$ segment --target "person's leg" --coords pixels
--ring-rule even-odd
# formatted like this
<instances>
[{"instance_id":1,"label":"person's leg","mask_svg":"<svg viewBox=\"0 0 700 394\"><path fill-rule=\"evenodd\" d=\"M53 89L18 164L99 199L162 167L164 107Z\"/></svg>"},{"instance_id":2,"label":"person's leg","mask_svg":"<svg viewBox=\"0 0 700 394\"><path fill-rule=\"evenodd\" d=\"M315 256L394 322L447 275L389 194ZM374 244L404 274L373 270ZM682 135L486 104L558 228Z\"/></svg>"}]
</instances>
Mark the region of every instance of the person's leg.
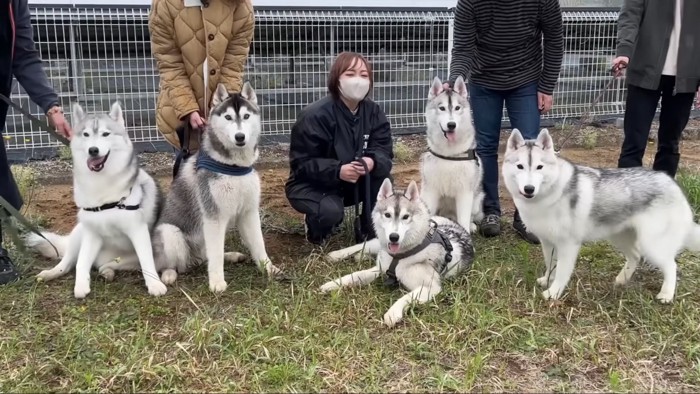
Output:
<instances>
[{"instance_id":1,"label":"person's leg","mask_svg":"<svg viewBox=\"0 0 700 394\"><path fill-rule=\"evenodd\" d=\"M7 106L0 106L0 195L14 207L18 209L22 206L23 202L18 188L11 172L3 137L2 132L5 122L5 118ZM0 285L10 283L19 279L19 275L7 251L3 247L3 235L2 222L0 221ZM8 214L3 208L0 208L0 219Z\"/></svg>"},{"instance_id":2,"label":"person's leg","mask_svg":"<svg viewBox=\"0 0 700 394\"><path fill-rule=\"evenodd\" d=\"M309 242L317 245L321 245L325 244L338 226L342 223L344 215L344 210L342 197L336 193L319 190L310 186L302 185L296 185L291 193L287 193L287 197L290 204L295 210L305 215L305 223L306 237Z\"/></svg>"},{"instance_id":3,"label":"person's leg","mask_svg":"<svg viewBox=\"0 0 700 394\"><path fill-rule=\"evenodd\" d=\"M476 131L476 151L483 165L483 179L482 184L484 191L483 209L484 215L479 228L481 234L487 237L492 237L500 234L500 208L498 182L499 178L498 163L498 152L503 106L503 98L501 92L470 83L468 87L473 116L474 124Z\"/></svg>"},{"instance_id":4,"label":"person's leg","mask_svg":"<svg viewBox=\"0 0 700 394\"><path fill-rule=\"evenodd\" d=\"M512 128L517 128L521 133L525 139L536 139L540 130L540 124L541 114L539 109L537 91L537 81L512 90L511 90L505 98L505 103L508 115ZM516 208L513 220L513 228L525 241L535 244L540 243L536 236L527 230Z\"/></svg>"},{"instance_id":5,"label":"person's leg","mask_svg":"<svg viewBox=\"0 0 700 394\"><path fill-rule=\"evenodd\" d=\"M8 252L2 247L3 243L2 222L0 222L0 285L8 284L15 281L19 279L19 274L16 269L12 261L9 256Z\"/></svg>"},{"instance_id":6,"label":"person's leg","mask_svg":"<svg viewBox=\"0 0 700 394\"><path fill-rule=\"evenodd\" d=\"M667 76L662 76L661 88L662 87L661 109L659 121L658 140L658 146L653 165L653 170L664 171L672 177L675 177L678 168L680 157L679 145L682 133L688 122L695 95L694 93L678 93L673 96L673 90L676 78Z\"/></svg>"},{"instance_id":7,"label":"person's leg","mask_svg":"<svg viewBox=\"0 0 700 394\"><path fill-rule=\"evenodd\" d=\"M628 85L624 121L624 137L618 161L618 168L641 167L643 164L643 158L648 141L650 129L658 104L659 99L661 94L661 90L653 90L645 89L632 85Z\"/></svg>"}]
</instances>

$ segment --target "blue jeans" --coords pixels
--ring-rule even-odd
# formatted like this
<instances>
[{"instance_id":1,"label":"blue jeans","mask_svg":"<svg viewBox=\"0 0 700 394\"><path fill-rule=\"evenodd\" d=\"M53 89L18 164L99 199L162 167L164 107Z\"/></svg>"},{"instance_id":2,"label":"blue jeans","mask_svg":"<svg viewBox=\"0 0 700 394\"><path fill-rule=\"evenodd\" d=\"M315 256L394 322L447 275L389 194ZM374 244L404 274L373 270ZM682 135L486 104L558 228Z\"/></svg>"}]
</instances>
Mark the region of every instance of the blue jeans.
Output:
<instances>
[{"instance_id":1,"label":"blue jeans","mask_svg":"<svg viewBox=\"0 0 700 394\"><path fill-rule=\"evenodd\" d=\"M511 126L520 130L525 139L535 139L539 133L540 123L540 112L538 107L537 88L537 81L509 90L494 90L472 83L468 86L476 134L477 152L483 164L483 185L485 196L483 203L484 215L496 214L500 216L499 187L498 151L500 139L501 121L504 102L506 107Z\"/></svg>"}]
</instances>

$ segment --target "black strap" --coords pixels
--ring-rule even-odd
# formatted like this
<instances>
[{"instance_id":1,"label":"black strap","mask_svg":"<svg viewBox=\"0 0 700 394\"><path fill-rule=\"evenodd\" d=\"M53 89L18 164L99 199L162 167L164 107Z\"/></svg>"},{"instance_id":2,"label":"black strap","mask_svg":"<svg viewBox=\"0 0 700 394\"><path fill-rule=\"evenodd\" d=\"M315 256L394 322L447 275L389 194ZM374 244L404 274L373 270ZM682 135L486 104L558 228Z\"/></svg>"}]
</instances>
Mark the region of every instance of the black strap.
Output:
<instances>
[{"instance_id":1,"label":"black strap","mask_svg":"<svg viewBox=\"0 0 700 394\"><path fill-rule=\"evenodd\" d=\"M408 251L394 255L392 255L392 261L386 272L386 277L384 281L384 284L389 287L396 288L400 284L396 276L396 268L400 260L419 253L433 243L438 243L442 245L445 250L444 264L439 268L438 273L443 274L452 259L452 255L453 247L446 235L441 232L437 229L437 224L434 220L430 220L430 229L426 236L420 244Z\"/></svg>"},{"instance_id":2,"label":"black strap","mask_svg":"<svg viewBox=\"0 0 700 394\"><path fill-rule=\"evenodd\" d=\"M177 176L182 161L188 159L192 154L189 148L190 144L190 140L192 132L192 127L189 121L189 119L185 119L182 125L176 129L176 133L180 142L180 146L181 148L176 157L173 167L173 179Z\"/></svg>"},{"instance_id":3,"label":"black strap","mask_svg":"<svg viewBox=\"0 0 700 394\"><path fill-rule=\"evenodd\" d=\"M14 109L20 112L32 122L38 129L47 131L49 134L65 145L70 145L70 141L65 137L61 135L55 131L45 122L43 122L39 119L20 106L15 103L3 94L0 94L0 99L6 103Z\"/></svg>"},{"instance_id":4,"label":"black strap","mask_svg":"<svg viewBox=\"0 0 700 394\"><path fill-rule=\"evenodd\" d=\"M129 210L127 211L137 210L140 208L140 204L134 205L125 205L122 200L118 202L108 203L98 207L86 208L82 208L83 210L93 212L98 212L111 209L116 208L123 210Z\"/></svg>"},{"instance_id":5,"label":"black strap","mask_svg":"<svg viewBox=\"0 0 700 394\"><path fill-rule=\"evenodd\" d=\"M469 149L466 151L461 153L457 156L445 156L437 153L429 149L428 151L433 155L437 157L445 160L456 161L461 161L476 160L478 166L479 164L476 154L474 149Z\"/></svg>"}]
</instances>

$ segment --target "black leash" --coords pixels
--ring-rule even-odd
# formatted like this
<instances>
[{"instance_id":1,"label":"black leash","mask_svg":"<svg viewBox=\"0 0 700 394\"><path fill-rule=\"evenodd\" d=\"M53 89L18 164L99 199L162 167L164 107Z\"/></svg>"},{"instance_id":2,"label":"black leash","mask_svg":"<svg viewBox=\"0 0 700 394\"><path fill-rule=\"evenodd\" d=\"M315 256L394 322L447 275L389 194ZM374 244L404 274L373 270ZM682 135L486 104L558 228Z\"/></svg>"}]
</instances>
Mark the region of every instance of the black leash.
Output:
<instances>
[{"instance_id":1,"label":"black leash","mask_svg":"<svg viewBox=\"0 0 700 394\"><path fill-rule=\"evenodd\" d=\"M52 136L65 145L69 147L70 141L65 137L52 130L48 123L42 121L14 102L4 95L0 93L0 100L8 104L8 105L21 113L31 121L33 125L41 130L45 130ZM4 198L0 197L0 206L18 221L25 227L45 240L51 245L55 252L57 257L60 257L58 250L50 241L17 210L7 201Z\"/></svg>"}]
</instances>

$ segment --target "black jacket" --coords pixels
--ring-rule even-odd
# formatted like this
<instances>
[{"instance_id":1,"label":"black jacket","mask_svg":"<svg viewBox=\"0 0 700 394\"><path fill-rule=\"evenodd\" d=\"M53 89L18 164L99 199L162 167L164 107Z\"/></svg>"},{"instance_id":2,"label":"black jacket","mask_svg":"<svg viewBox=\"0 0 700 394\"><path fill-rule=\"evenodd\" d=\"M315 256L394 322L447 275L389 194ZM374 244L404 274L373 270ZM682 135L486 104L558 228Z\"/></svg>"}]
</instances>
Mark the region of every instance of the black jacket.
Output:
<instances>
[{"instance_id":1,"label":"black jacket","mask_svg":"<svg viewBox=\"0 0 700 394\"><path fill-rule=\"evenodd\" d=\"M301 184L312 185L323 190L337 190L346 183L339 178L340 166L354 161L357 155L371 157L376 165L369 176L382 179L389 176L392 168L393 148L391 126L379 105L369 99L365 99L360 103L357 114L353 115L341 101L328 96L311 104L300 112L291 131L289 157L290 161L290 175L286 185L287 198L294 198L295 186ZM365 149L361 153L364 143L367 138Z\"/></svg>"},{"instance_id":2,"label":"black jacket","mask_svg":"<svg viewBox=\"0 0 700 394\"><path fill-rule=\"evenodd\" d=\"M626 83L643 88L653 90L658 88L669 45L670 36L674 21L675 0L625 0L618 17L617 56L628 56L630 60L626 74ZM676 82L675 89L677 93L691 93L696 91L700 82L700 22L700 0L685 0L683 3L681 28L678 52Z\"/></svg>"}]
</instances>

